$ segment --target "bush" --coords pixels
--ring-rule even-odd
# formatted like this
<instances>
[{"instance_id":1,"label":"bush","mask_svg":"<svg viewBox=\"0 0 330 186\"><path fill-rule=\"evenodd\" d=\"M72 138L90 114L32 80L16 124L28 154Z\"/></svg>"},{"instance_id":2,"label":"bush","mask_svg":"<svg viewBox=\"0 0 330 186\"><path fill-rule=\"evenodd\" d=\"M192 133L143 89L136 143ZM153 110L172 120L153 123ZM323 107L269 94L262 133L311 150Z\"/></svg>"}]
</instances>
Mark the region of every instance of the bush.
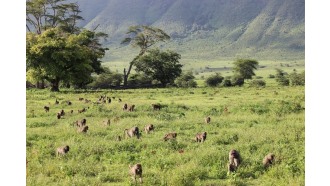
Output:
<instances>
[{"instance_id":1,"label":"bush","mask_svg":"<svg viewBox=\"0 0 330 186\"><path fill-rule=\"evenodd\" d=\"M110 72L111 71L107 70L105 72L101 74L97 77L95 78L93 82L88 85L88 87L93 88L99 88L101 89L110 88L114 86L119 86L121 83L123 79L123 75L122 74Z\"/></svg>"},{"instance_id":2,"label":"bush","mask_svg":"<svg viewBox=\"0 0 330 186\"><path fill-rule=\"evenodd\" d=\"M291 83L292 86L304 86L305 84L305 71L303 71L303 72L299 74L295 72L291 73L289 76Z\"/></svg>"},{"instance_id":3,"label":"bush","mask_svg":"<svg viewBox=\"0 0 330 186\"><path fill-rule=\"evenodd\" d=\"M290 83L288 78L287 77L287 72L286 74L283 70L279 69L276 69L276 73L275 77L277 82L278 82L279 85L284 86L288 86L289 84Z\"/></svg>"},{"instance_id":4,"label":"bush","mask_svg":"<svg viewBox=\"0 0 330 186\"><path fill-rule=\"evenodd\" d=\"M232 84L230 79L226 79L222 82L222 86L227 87L231 87L232 85Z\"/></svg>"},{"instance_id":5,"label":"bush","mask_svg":"<svg viewBox=\"0 0 330 186\"><path fill-rule=\"evenodd\" d=\"M128 81L128 85L148 85L152 84L152 78L147 76L148 75L137 73L139 74L134 74L129 77Z\"/></svg>"},{"instance_id":6,"label":"bush","mask_svg":"<svg viewBox=\"0 0 330 186\"><path fill-rule=\"evenodd\" d=\"M212 75L205 80L205 83L207 86L214 87L218 86L223 80L224 78L218 73L214 74L216 75Z\"/></svg>"},{"instance_id":7,"label":"bush","mask_svg":"<svg viewBox=\"0 0 330 186\"><path fill-rule=\"evenodd\" d=\"M266 86L266 82L263 80L252 80L249 84L250 87L265 87Z\"/></svg>"},{"instance_id":8,"label":"bush","mask_svg":"<svg viewBox=\"0 0 330 186\"><path fill-rule=\"evenodd\" d=\"M232 77L231 80L232 86L242 86L244 83L244 78L239 75L236 75Z\"/></svg>"},{"instance_id":9,"label":"bush","mask_svg":"<svg viewBox=\"0 0 330 186\"><path fill-rule=\"evenodd\" d=\"M179 87L183 87L187 88L188 87L197 87L197 83L194 79L196 78L193 75L192 71L190 71L188 72L184 74L183 74L175 80L175 84Z\"/></svg>"}]
</instances>

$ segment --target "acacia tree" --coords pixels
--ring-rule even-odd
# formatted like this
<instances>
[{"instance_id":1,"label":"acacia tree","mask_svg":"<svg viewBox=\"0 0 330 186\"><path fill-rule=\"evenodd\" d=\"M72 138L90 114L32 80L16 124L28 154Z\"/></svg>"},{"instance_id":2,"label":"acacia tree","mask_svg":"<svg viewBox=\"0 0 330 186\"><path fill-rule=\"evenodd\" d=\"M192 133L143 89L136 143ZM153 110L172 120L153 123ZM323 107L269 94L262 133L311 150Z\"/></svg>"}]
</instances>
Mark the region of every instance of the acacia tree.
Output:
<instances>
[{"instance_id":1,"label":"acacia tree","mask_svg":"<svg viewBox=\"0 0 330 186\"><path fill-rule=\"evenodd\" d=\"M137 60L147 52L149 48L158 42L163 42L170 39L170 35L169 37L163 30L149 26L141 25L136 25L138 26L133 26L129 27L128 32L125 34L129 35L120 43L125 44L130 44L134 47L136 47L140 48L140 52L139 53L130 63L127 71L127 73L125 67L124 70L124 86L128 85L127 84L128 77L130 74L132 68L135 64Z\"/></svg>"},{"instance_id":2,"label":"acacia tree","mask_svg":"<svg viewBox=\"0 0 330 186\"><path fill-rule=\"evenodd\" d=\"M181 69L183 65L179 63L179 59L181 58L181 55L175 52L171 51L162 52L158 49L153 49L148 51L146 55L144 55L137 60L135 66L136 64L136 71L139 72L144 72L146 75L151 77L156 80L160 81L163 86L165 86L169 83L173 83L175 79L181 75L182 69Z\"/></svg>"},{"instance_id":3,"label":"acacia tree","mask_svg":"<svg viewBox=\"0 0 330 186\"><path fill-rule=\"evenodd\" d=\"M95 64L95 60L104 56L106 49L95 44L97 40L94 32L86 30L81 31L79 34L70 34L59 28L53 28L45 31L41 34L28 33L26 40L26 60L28 69L42 69L44 73L42 77L51 83L51 91L59 91L59 85L60 81L66 81L81 87L92 81L91 74L93 72L98 72L100 69L93 67L96 66L100 68L100 64Z\"/></svg>"},{"instance_id":4,"label":"acacia tree","mask_svg":"<svg viewBox=\"0 0 330 186\"><path fill-rule=\"evenodd\" d=\"M233 69L236 74L240 76L244 79L252 79L252 75L253 77L255 75L254 70L256 70L259 63L258 62L258 61L250 59L238 59L234 62L234 66Z\"/></svg>"}]
</instances>

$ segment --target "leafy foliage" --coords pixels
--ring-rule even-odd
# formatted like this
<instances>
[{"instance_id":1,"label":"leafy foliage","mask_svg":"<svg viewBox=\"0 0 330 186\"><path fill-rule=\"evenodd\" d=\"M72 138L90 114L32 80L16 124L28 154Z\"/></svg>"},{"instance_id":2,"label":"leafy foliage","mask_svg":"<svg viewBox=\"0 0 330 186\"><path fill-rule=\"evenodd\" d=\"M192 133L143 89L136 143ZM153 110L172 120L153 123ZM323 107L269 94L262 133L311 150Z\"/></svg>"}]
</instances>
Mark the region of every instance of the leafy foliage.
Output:
<instances>
[{"instance_id":1,"label":"leafy foliage","mask_svg":"<svg viewBox=\"0 0 330 186\"><path fill-rule=\"evenodd\" d=\"M208 86L215 87L219 85L220 85L224 78L219 74L221 73L217 73L215 74L210 76L205 80L205 84Z\"/></svg>"},{"instance_id":2,"label":"leafy foliage","mask_svg":"<svg viewBox=\"0 0 330 186\"><path fill-rule=\"evenodd\" d=\"M256 88L261 87L265 87L266 86L266 82L263 80L253 80L249 82L249 86L252 87L258 87Z\"/></svg>"},{"instance_id":3,"label":"leafy foliage","mask_svg":"<svg viewBox=\"0 0 330 186\"><path fill-rule=\"evenodd\" d=\"M233 63L234 65L233 69L235 73L241 76L242 78L247 79L251 79L253 78L251 77L255 75L254 70L257 69L258 63L259 65L258 61L250 59L238 59Z\"/></svg>"},{"instance_id":4,"label":"leafy foliage","mask_svg":"<svg viewBox=\"0 0 330 186\"><path fill-rule=\"evenodd\" d=\"M299 86L297 85L304 86L305 84L305 71L301 72L300 74L295 71L293 72L289 75L289 76L291 83L292 86Z\"/></svg>"},{"instance_id":5,"label":"leafy foliage","mask_svg":"<svg viewBox=\"0 0 330 186\"><path fill-rule=\"evenodd\" d=\"M183 88L192 87L197 87L197 82L194 80L195 78L192 71L188 71L190 72L187 72L183 74L175 80L175 84L179 87L185 87Z\"/></svg>"},{"instance_id":6,"label":"leafy foliage","mask_svg":"<svg viewBox=\"0 0 330 186\"><path fill-rule=\"evenodd\" d=\"M291 83L290 82L286 75L287 73L286 74L283 70L279 69L276 69L275 79L278 83L279 85L283 86L287 86Z\"/></svg>"}]
</instances>

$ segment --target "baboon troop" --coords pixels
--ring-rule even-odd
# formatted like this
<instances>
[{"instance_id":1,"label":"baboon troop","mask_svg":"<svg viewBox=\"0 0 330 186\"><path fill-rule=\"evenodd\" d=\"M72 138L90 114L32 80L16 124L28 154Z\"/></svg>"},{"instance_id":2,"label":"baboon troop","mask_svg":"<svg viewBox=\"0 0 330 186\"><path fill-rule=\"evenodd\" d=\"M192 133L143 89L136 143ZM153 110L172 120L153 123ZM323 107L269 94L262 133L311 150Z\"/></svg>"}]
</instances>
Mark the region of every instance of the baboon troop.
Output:
<instances>
[{"instance_id":1,"label":"baboon troop","mask_svg":"<svg viewBox=\"0 0 330 186\"><path fill-rule=\"evenodd\" d=\"M126 103L125 103L122 109L125 110L127 110L127 106L128 107Z\"/></svg>"},{"instance_id":2,"label":"baboon troop","mask_svg":"<svg viewBox=\"0 0 330 186\"><path fill-rule=\"evenodd\" d=\"M48 112L49 112L50 107L46 106L44 106L45 111Z\"/></svg>"},{"instance_id":3,"label":"baboon troop","mask_svg":"<svg viewBox=\"0 0 330 186\"><path fill-rule=\"evenodd\" d=\"M159 104L152 104L153 111L154 110L160 110L161 109L161 105Z\"/></svg>"},{"instance_id":4,"label":"baboon troop","mask_svg":"<svg viewBox=\"0 0 330 186\"><path fill-rule=\"evenodd\" d=\"M128 107L128 111L130 112L134 111L135 105L134 104Z\"/></svg>"},{"instance_id":5,"label":"baboon troop","mask_svg":"<svg viewBox=\"0 0 330 186\"><path fill-rule=\"evenodd\" d=\"M207 132L203 132L201 133L197 133L195 139L196 142L204 142L206 140Z\"/></svg>"},{"instance_id":6,"label":"baboon troop","mask_svg":"<svg viewBox=\"0 0 330 186\"><path fill-rule=\"evenodd\" d=\"M129 166L130 171L129 171L131 175L135 176L133 177L135 182L136 182L136 176L139 176L140 183L142 183L142 165L140 164L136 164L133 166Z\"/></svg>"},{"instance_id":7,"label":"baboon troop","mask_svg":"<svg viewBox=\"0 0 330 186\"><path fill-rule=\"evenodd\" d=\"M211 120L210 116L209 116L205 118L205 123L209 124Z\"/></svg>"},{"instance_id":8,"label":"baboon troop","mask_svg":"<svg viewBox=\"0 0 330 186\"><path fill-rule=\"evenodd\" d=\"M89 128L86 124L85 126L83 126L78 128L78 132L81 132L86 133Z\"/></svg>"},{"instance_id":9,"label":"baboon troop","mask_svg":"<svg viewBox=\"0 0 330 186\"><path fill-rule=\"evenodd\" d=\"M85 120L87 119L82 119L81 121L77 120L75 123L77 127L81 127L85 126L87 121Z\"/></svg>"},{"instance_id":10,"label":"baboon troop","mask_svg":"<svg viewBox=\"0 0 330 186\"><path fill-rule=\"evenodd\" d=\"M239 153L238 151L233 149L234 150L230 150L229 155L229 159L228 170L229 172L233 172L236 171L241 162L241 158Z\"/></svg>"},{"instance_id":11,"label":"baboon troop","mask_svg":"<svg viewBox=\"0 0 330 186\"><path fill-rule=\"evenodd\" d=\"M171 133L164 134L166 135L163 137L164 142L165 141L172 139L176 139L177 135L177 133L175 132L173 132Z\"/></svg>"},{"instance_id":12,"label":"baboon troop","mask_svg":"<svg viewBox=\"0 0 330 186\"><path fill-rule=\"evenodd\" d=\"M135 126L135 127L130 128L132 129L126 129L124 130L124 134L126 137L127 139L127 136L131 138L131 137L136 136L137 136L137 138L138 140L140 136L139 129L139 128Z\"/></svg>"},{"instance_id":13,"label":"baboon troop","mask_svg":"<svg viewBox=\"0 0 330 186\"><path fill-rule=\"evenodd\" d=\"M274 163L275 159L275 155L272 153L268 153L270 154L267 154L264 158L262 162L264 167L266 168L270 166Z\"/></svg>"},{"instance_id":14,"label":"baboon troop","mask_svg":"<svg viewBox=\"0 0 330 186\"><path fill-rule=\"evenodd\" d=\"M149 132L154 130L154 128L153 124L148 124L150 125L145 126L145 131L148 135Z\"/></svg>"},{"instance_id":15,"label":"baboon troop","mask_svg":"<svg viewBox=\"0 0 330 186\"><path fill-rule=\"evenodd\" d=\"M69 152L69 146L67 145L65 146L64 146L57 148L56 152L57 156L62 155L64 155Z\"/></svg>"}]
</instances>

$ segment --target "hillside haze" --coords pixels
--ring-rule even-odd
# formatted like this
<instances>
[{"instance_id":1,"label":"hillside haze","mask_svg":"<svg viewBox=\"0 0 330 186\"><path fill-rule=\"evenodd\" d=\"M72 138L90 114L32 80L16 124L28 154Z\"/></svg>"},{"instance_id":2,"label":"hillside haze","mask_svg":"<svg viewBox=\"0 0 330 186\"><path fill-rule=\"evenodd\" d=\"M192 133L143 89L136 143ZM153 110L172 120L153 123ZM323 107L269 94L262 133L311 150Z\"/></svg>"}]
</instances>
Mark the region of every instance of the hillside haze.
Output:
<instances>
[{"instance_id":1,"label":"hillside haze","mask_svg":"<svg viewBox=\"0 0 330 186\"><path fill-rule=\"evenodd\" d=\"M78 3L82 11L81 15L86 19L80 23L84 28L93 29L97 27L97 31L101 31L109 34L109 38L104 44L110 48L106 60L121 60L125 61L130 59L138 53L136 50L129 46L124 46L120 45L120 41L124 38L128 27L132 25L151 25L162 29L171 36L171 40L166 43L162 43L160 47L178 51L182 55L182 59L187 60L207 60L234 59L239 57L261 59L276 59L287 60L304 59L305 41L305 0L299 0L190 0L83 0L79 0Z\"/></svg>"}]
</instances>

